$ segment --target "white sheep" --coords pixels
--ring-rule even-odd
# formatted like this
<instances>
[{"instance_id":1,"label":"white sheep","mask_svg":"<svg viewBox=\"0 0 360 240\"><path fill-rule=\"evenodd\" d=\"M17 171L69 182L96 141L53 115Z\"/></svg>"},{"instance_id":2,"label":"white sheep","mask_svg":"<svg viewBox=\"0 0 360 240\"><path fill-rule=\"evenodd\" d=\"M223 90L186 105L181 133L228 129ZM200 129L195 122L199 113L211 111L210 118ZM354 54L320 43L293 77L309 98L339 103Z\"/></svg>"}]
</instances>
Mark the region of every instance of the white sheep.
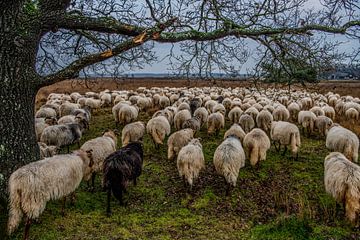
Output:
<instances>
[{"instance_id":1,"label":"white sheep","mask_svg":"<svg viewBox=\"0 0 360 240\"><path fill-rule=\"evenodd\" d=\"M200 118L201 122L201 126L202 126L207 122L208 116L208 112L205 107L201 107L197 108L194 112L194 116L198 116Z\"/></svg>"},{"instance_id":2,"label":"white sheep","mask_svg":"<svg viewBox=\"0 0 360 240\"><path fill-rule=\"evenodd\" d=\"M345 128L344 128L337 124L333 124L333 125L328 132L326 138L326 147L331 151L335 151L343 153L348 160L352 161L357 162L358 158L359 140L355 133Z\"/></svg>"},{"instance_id":3,"label":"white sheep","mask_svg":"<svg viewBox=\"0 0 360 240\"><path fill-rule=\"evenodd\" d=\"M282 145L283 147L284 145L284 149L283 156L287 150L287 146L290 145L293 156L296 160L298 157L298 150L301 144L300 133L298 127L294 124L288 122L280 121L275 121L272 123L270 135L273 142L274 142L275 148L279 151ZM279 148L277 148L276 143L280 144L279 145Z\"/></svg>"},{"instance_id":4,"label":"white sheep","mask_svg":"<svg viewBox=\"0 0 360 240\"><path fill-rule=\"evenodd\" d=\"M11 234L16 229L24 215L26 216L25 235L26 239L28 236L31 220L39 217L46 207L46 203L50 200L56 200L66 196L74 192L79 185L82 179L88 179L91 173L92 159L91 152L86 152L79 150L72 154L57 155L38 161L30 163L18 169L12 173L9 179L9 204L10 208L8 226L8 233Z\"/></svg>"},{"instance_id":5,"label":"white sheep","mask_svg":"<svg viewBox=\"0 0 360 240\"><path fill-rule=\"evenodd\" d=\"M120 124L127 124L131 122L136 120L138 116L138 110L137 106L123 105L119 110L118 115L118 119Z\"/></svg>"},{"instance_id":6,"label":"white sheep","mask_svg":"<svg viewBox=\"0 0 360 240\"><path fill-rule=\"evenodd\" d=\"M215 112L215 113L210 114L208 118L207 125L207 131L210 135L211 134L215 132L218 134L219 134L221 128L224 128L225 124L224 116L219 112Z\"/></svg>"},{"instance_id":7,"label":"white sheep","mask_svg":"<svg viewBox=\"0 0 360 240\"><path fill-rule=\"evenodd\" d=\"M60 113L60 117L67 116L65 115L70 115L72 111L74 111L76 109L80 108L80 105L78 104L67 102L63 103L62 103L59 108Z\"/></svg>"},{"instance_id":8,"label":"white sheep","mask_svg":"<svg viewBox=\"0 0 360 240\"><path fill-rule=\"evenodd\" d=\"M56 112L53 108L45 107L43 108L41 108L36 112L35 117L38 118L55 118L55 119L57 118L57 114Z\"/></svg>"},{"instance_id":9,"label":"white sheep","mask_svg":"<svg viewBox=\"0 0 360 240\"><path fill-rule=\"evenodd\" d=\"M242 142L246 134L239 124L235 123L225 132L224 136L224 140L225 139L231 135L234 135L238 137L240 141L241 142Z\"/></svg>"},{"instance_id":10,"label":"white sheep","mask_svg":"<svg viewBox=\"0 0 360 240\"><path fill-rule=\"evenodd\" d=\"M253 166L257 165L258 167L257 163L261 161L266 160L266 155L267 151L270 147L270 140L269 138L264 131L259 128L255 128L249 132L245 137L243 141L243 146L245 150L246 154L250 160L250 164Z\"/></svg>"},{"instance_id":11,"label":"white sheep","mask_svg":"<svg viewBox=\"0 0 360 240\"><path fill-rule=\"evenodd\" d=\"M117 141L117 137L115 132L111 130L106 130L101 137L98 137L87 141L79 148L82 150L86 152L92 151L93 164L91 170L92 168L92 190L94 190L94 184L96 173L98 173L102 171L103 167L103 163L107 156L116 151Z\"/></svg>"},{"instance_id":12,"label":"white sheep","mask_svg":"<svg viewBox=\"0 0 360 240\"><path fill-rule=\"evenodd\" d=\"M338 203L342 203L344 206L345 214L347 218L351 223L355 224L359 218L360 210L360 166L357 165L348 160L342 153L337 152L333 152L326 156L324 163L324 180L325 188L326 192L330 194Z\"/></svg>"},{"instance_id":13,"label":"white sheep","mask_svg":"<svg viewBox=\"0 0 360 240\"><path fill-rule=\"evenodd\" d=\"M177 112L174 117L174 126L176 130L180 130L182 127L183 123L187 120L191 119L191 114L189 110L185 109Z\"/></svg>"},{"instance_id":14,"label":"white sheep","mask_svg":"<svg viewBox=\"0 0 360 240\"><path fill-rule=\"evenodd\" d=\"M213 162L217 173L225 178L227 185L226 195L229 195L231 187L235 187L237 180L240 168L245 167L245 154L240 141L236 136L231 135L222 142L217 148L214 153Z\"/></svg>"},{"instance_id":15,"label":"white sheep","mask_svg":"<svg viewBox=\"0 0 360 240\"><path fill-rule=\"evenodd\" d=\"M52 125L56 125L57 123L56 119L54 118L35 118L35 130L37 141L40 141L40 138L42 133L45 128Z\"/></svg>"},{"instance_id":16,"label":"white sheep","mask_svg":"<svg viewBox=\"0 0 360 240\"><path fill-rule=\"evenodd\" d=\"M246 133L250 132L255 126L255 122L253 118L248 114L242 114L239 120L239 124L245 132Z\"/></svg>"},{"instance_id":17,"label":"white sheep","mask_svg":"<svg viewBox=\"0 0 360 240\"><path fill-rule=\"evenodd\" d=\"M333 123L333 121L328 117L324 116L320 116L318 117L317 117L314 123L315 127L320 134L322 136L326 136L328 131L332 125Z\"/></svg>"},{"instance_id":18,"label":"white sheep","mask_svg":"<svg viewBox=\"0 0 360 240\"><path fill-rule=\"evenodd\" d=\"M52 157L52 156L56 155L59 150L60 149L56 146L49 146L44 143L40 142L38 142L38 144L40 151L40 160L48 157Z\"/></svg>"},{"instance_id":19,"label":"white sheep","mask_svg":"<svg viewBox=\"0 0 360 240\"><path fill-rule=\"evenodd\" d=\"M345 111L345 115L346 119L350 121L353 124L355 124L356 120L357 122L359 118L359 112L354 108L350 108Z\"/></svg>"},{"instance_id":20,"label":"white sheep","mask_svg":"<svg viewBox=\"0 0 360 240\"><path fill-rule=\"evenodd\" d=\"M201 170L205 168L205 161L202 149L202 146L199 139L192 139L189 143L180 150L177 159L177 166L180 177L184 178L184 183L188 183L191 191L195 179L197 179Z\"/></svg>"},{"instance_id":21,"label":"white sheep","mask_svg":"<svg viewBox=\"0 0 360 240\"><path fill-rule=\"evenodd\" d=\"M334 121L335 120L335 116L336 114L334 108L329 106L325 106L322 108L324 112L326 117L328 117Z\"/></svg>"},{"instance_id":22,"label":"white sheep","mask_svg":"<svg viewBox=\"0 0 360 240\"><path fill-rule=\"evenodd\" d=\"M183 147L189 143L193 138L194 132L192 129L188 128L186 128L173 133L170 135L167 141L168 149L168 159L171 160L178 154L182 147Z\"/></svg>"},{"instance_id":23,"label":"white sheep","mask_svg":"<svg viewBox=\"0 0 360 240\"><path fill-rule=\"evenodd\" d=\"M315 121L317 117L313 112L309 111L300 111L298 115L298 123L303 126L302 127L304 132L307 132L308 135L312 134L314 130L314 127Z\"/></svg>"},{"instance_id":24,"label":"white sheep","mask_svg":"<svg viewBox=\"0 0 360 240\"><path fill-rule=\"evenodd\" d=\"M159 145L162 145L164 140L166 136L170 134L171 130L170 124L169 123L167 119L163 116L158 116L149 120L146 126L147 133L151 136L153 141L156 148L159 148Z\"/></svg>"},{"instance_id":25,"label":"white sheep","mask_svg":"<svg viewBox=\"0 0 360 240\"><path fill-rule=\"evenodd\" d=\"M228 118L229 118L231 123L239 123L240 117L243 112L240 107L236 106L230 110L228 114Z\"/></svg>"},{"instance_id":26,"label":"white sheep","mask_svg":"<svg viewBox=\"0 0 360 240\"><path fill-rule=\"evenodd\" d=\"M142 141L143 137L145 133L145 126L144 122L140 121L138 121L125 125L124 128L122 130L122 146L124 146L128 144L129 142L133 142Z\"/></svg>"},{"instance_id":27,"label":"white sheep","mask_svg":"<svg viewBox=\"0 0 360 240\"><path fill-rule=\"evenodd\" d=\"M100 108L101 106L101 100L98 99L88 98L85 101L84 106L86 106L93 110L96 110Z\"/></svg>"},{"instance_id":28,"label":"white sheep","mask_svg":"<svg viewBox=\"0 0 360 240\"><path fill-rule=\"evenodd\" d=\"M274 109L273 112L272 111L274 121L287 121L289 119L290 115L290 114L287 108L286 108L282 105L280 105Z\"/></svg>"},{"instance_id":29,"label":"white sheep","mask_svg":"<svg viewBox=\"0 0 360 240\"><path fill-rule=\"evenodd\" d=\"M296 122L298 118L298 113L300 112L300 108L299 104L295 103L297 102L293 102L291 103L287 106L287 108L288 110L292 121Z\"/></svg>"},{"instance_id":30,"label":"white sheep","mask_svg":"<svg viewBox=\"0 0 360 240\"><path fill-rule=\"evenodd\" d=\"M261 110L257 116L256 119L256 124L258 128L260 128L266 132L269 133L271 128L271 124L273 120L273 117L271 113L267 110Z\"/></svg>"}]
</instances>

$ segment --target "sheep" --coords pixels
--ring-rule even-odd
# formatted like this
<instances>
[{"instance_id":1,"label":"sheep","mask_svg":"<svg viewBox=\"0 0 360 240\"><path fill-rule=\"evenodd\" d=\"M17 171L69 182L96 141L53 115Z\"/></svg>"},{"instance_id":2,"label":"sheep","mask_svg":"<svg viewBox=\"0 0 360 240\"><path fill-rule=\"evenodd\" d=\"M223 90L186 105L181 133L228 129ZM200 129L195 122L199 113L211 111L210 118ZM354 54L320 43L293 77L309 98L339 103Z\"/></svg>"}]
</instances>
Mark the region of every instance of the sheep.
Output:
<instances>
[{"instance_id":1,"label":"sheep","mask_svg":"<svg viewBox=\"0 0 360 240\"><path fill-rule=\"evenodd\" d=\"M225 132L224 137L225 140L228 136L233 135L237 136L239 139L242 144L242 142L246 134L242 128L236 123L235 123Z\"/></svg>"},{"instance_id":2,"label":"sheep","mask_svg":"<svg viewBox=\"0 0 360 240\"><path fill-rule=\"evenodd\" d=\"M225 124L224 116L220 113L218 112L216 112L209 115L207 123L208 134L211 134L215 132L216 132L218 136L219 133L221 128L224 128Z\"/></svg>"},{"instance_id":3,"label":"sheep","mask_svg":"<svg viewBox=\"0 0 360 240\"><path fill-rule=\"evenodd\" d=\"M86 106L93 110L96 110L100 108L101 106L101 100L98 99L88 98L85 101L84 106Z\"/></svg>"},{"instance_id":4,"label":"sheep","mask_svg":"<svg viewBox=\"0 0 360 240\"><path fill-rule=\"evenodd\" d=\"M254 107L249 107L251 108L245 109L247 110L243 113L248 114L253 118L253 119L255 123L256 118L259 113L259 111Z\"/></svg>"},{"instance_id":5,"label":"sheep","mask_svg":"<svg viewBox=\"0 0 360 240\"><path fill-rule=\"evenodd\" d=\"M201 127L201 121L200 116L194 116L196 117L192 117L192 118L187 120L183 123L182 128L191 128L194 132L195 135L200 129Z\"/></svg>"},{"instance_id":6,"label":"sheep","mask_svg":"<svg viewBox=\"0 0 360 240\"><path fill-rule=\"evenodd\" d=\"M152 100L150 98L140 97L137 101L136 105L137 105L140 111L143 111L152 107Z\"/></svg>"},{"instance_id":7,"label":"sheep","mask_svg":"<svg viewBox=\"0 0 360 240\"><path fill-rule=\"evenodd\" d=\"M189 110L185 109L180 111L179 111L175 114L174 119L174 126L176 130L180 130L182 127L183 123L187 120L191 119L191 114Z\"/></svg>"},{"instance_id":8,"label":"sheep","mask_svg":"<svg viewBox=\"0 0 360 240\"><path fill-rule=\"evenodd\" d=\"M333 123L333 121L329 118L325 116L320 116L318 117L317 117L314 123L315 127L319 132L321 136L326 136L328 131L332 125Z\"/></svg>"},{"instance_id":9,"label":"sheep","mask_svg":"<svg viewBox=\"0 0 360 240\"><path fill-rule=\"evenodd\" d=\"M331 151L335 151L343 153L347 159L351 160L349 161L357 162L358 160L359 138L353 132L345 128L344 128L337 124L333 124L333 125L329 130L326 137L326 147Z\"/></svg>"},{"instance_id":10,"label":"sheep","mask_svg":"<svg viewBox=\"0 0 360 240\"><path fill-rule=\"evenodd\" d=\"M43 107L45 108L41 108L36 112L35 117L38 118L55 118L56 120L57 115L56 111L52 108Z\"/></svg>"},{"instance_id":11,"label":"sheep","mask_svg":"<svg viewBox=\"0 0 360 240\"><path fill-rule=\"evenodd\" d=\"M38 141L38 145L40 150L40 160L45 159L43 158L51 157L57 154L57 153L60 149L56 146L47 146L45 143L39 142Z\"/></svg>"},{"instance_id":12,"label":"sheep","mask_svg":"<svg viewBox=\"0 0 360 240\"><path fill-rule=\"evenodd\" d=\"M158 116L149 120L146 126L147 133L151 136L154 144L156 148L159 148L159 145L162 145L165 138L165 136L169 135L171 131L171 128L169 123L167 119L163 116Z\"/></svg>"},{"instance_id":13,"label":"sheep","mask_svg":"<svg viewBox=\"0 0 360 240\"><path fill-rule=\"evenodd\" d=\"M71 116L72 115L83 118L84 119L89 123L91 118L91 110L90 108L85 106L84 108L76 109L71 112Z\"/></svg>"},{"instance_id":14,"label":"sheep","mask_svg":"<svg viewBox=\"0 0 360 240\"><path fill-rule=\"evenodd\" d=\"M273 112L272 111L274 121L287 121L289 119L290 115L289 111L284 106L280 105L281 106L276 107Z\"/></svg>"},{"instance_id":15,"label":"sheep","mask_svg":"<svg viewBox=\"0 0 360 240\"><path fill-rule=\"evenodd\" d=\"M263 130L267 133L269 133L271 128L271 124L273 120L273 117L271 113L267 110L261 110L257 116L256 119L256 123L257 127L262 129Z\"/></svg>"},{"instance_id":16,"label":"sheep","mask_svg":"<svg viewBox=\"0 0 360 240\"><path fill-rule=\"evenodd\" d=\"M124 105L124 106L119 109L118 116L119 123L122 125L125 124L127 124L137 119L138 115L138 110L137 106Z\"/></svg>"},{"instance_id":17,"label":"sheep","mask_svg":"<svg viewBox=\"0 0 360 240\"><path fill-rule=\"evenodd\" d=\"M112 98L110 93L104 93L100 95L100 106L103 107L110 106L111 104L111 102Z\"/></svg>"},{"instance_id":18,"label":"sheep","mask_svg":"<svg viewBox=\"0 0 360 240\"><path fill-rule=\"evenodd\" d=\"M216 101L212 100L209 100L205 102L204 107L209 111L207 112L212 113L212 110L214 106L218 104Z\"/></svg>"},{"instance_id":19,"label":"sheep","mask_svg":"<svg viewBox=\"0 0 360 240\"><path fill-rule=\"evenodd\" d=\"M294 102L290 103L287 107L288 110L292 121L295 122L297 121L298 117L298 113L300 112L300 108L299 104L295 103L297 102Z\"/></svg>"},{"instance_id":20,"label":"sheep","mask_svg":"<svg viewBox=\"0 0 360 240\"><path fill-rule=\"evenodd\" d=\"M38 218L45 208L46 204L49 200L56 200L66 196L74 192L79 185L82 179L86 179L91 175L92 157L91 152L85 152L80 150L70 154L66 154L58 155L38 161L32 162L18 169L10 175L8 186L9 192L9 204L10 208L9 212L8 229L9 235L14 232L21 220L24 214L26 217L25 232L24 239L28 239L30 226L32 220Z\"/></svg>"},{"instance_id":21,"label":"sheep","mask_svg":"<svg viewBox=\"0 0 360 240\"><path fill-rule=\"evenodd\" d=\"M317 117L313 112L309 111L300 111L298 115L298 123L302 125L304 133L306 131L308 135L312 134L314 130L314 124Z\"/></svg>"},{"instance_id":22,"label":"sheep","mask_svg":"<svg viewBox=\"0 0 360 240\"><path fill-rule=\"evenodd\" d=\"M350 108L345 111L345 115L346 119L351 121L352 124L355 124L356 120L357 122L359 118L359 112L354 108Z\"/></svg>"},{"instance_id":23,"label":"sheep","mask_svg":"<svg viewBox=\"0 0 360 240\"><path fill-rule=\"evenodd\" d=\"M35 130L37 141L40 141L40 138L42 133L45 128L49 126L56 125L57 123L56 119L55 118L51 118L45 117L47 118L36 118L35 121Z\"/></svg>"},{"instance_id":24,"label":"sheep","mask_svg":"<svg viewBox=\"0 0 360 240\"><path fill-rule=\"evenodd\" d=\"M235 187L237 180L240 168L245 167L245 154L239 139L235 135L230 135L219 145L215 151L213 159L213 163L218 174L224 177L227 184L226 195L229 195L231 187Z\"/></svg>"},{"instance_id":25,"label":"sheep","mask_svg":"<svg viewBox=\"0 0 360 240\"><path fill-rule=\"evenodd\" d=\"M75 123L81 120L81 117L77 117L73 115L66 115L64 116L63 116L56 122L61 125L67 124L70 124Z\"/></svg>"},{"instance_id":26,"label":"sheep","mask_svg":"<svg viewBox=\"0 0 360 240\"><path fill-rule=\"evenodd\" d=\"M86 151L92 151L93 162L92 171L92 178L91 176L92 186L91 191L94 191L95 187L95 181L96 173L100 172L102 171L103 163L106 157L110 155L112 153L116 151L117 142L117 138L116 131L108 130L103 133L101 137L99 137L86 141L80 148L81 150Z\"/></svg>"},{"instance_id":27,"label":"sheep","mask_svg":"<svg viewBox=\"0 0 360 240\"><path fill-rule=\"evenodd\" d=\"M106 210L108 217L111 213L110 205L111 193L117 198L122 206L123 204L123 192L125 192L129 181L133 181L134 185L136 185L137 179L141 174L142 170L143 158L143 148L140 142L132 142L127 145L121 148L117 151L109 155L105 160L103 166L103 176L104 190L107 191L107 206Z\"/></svg>"},{"instance_id":28,"label":"sheep","mask_svg":"<svg viewBox=\"0 0 360 240\"><path fill-rule=\"evenodd\" d=\"M190 128L186 128L181 130L180 130L170 135L167 141L168 149L168 159L170 160L174 159L181 149L183 147L189 143L192 138L193 140L194 131Z\"/></svg>"},{"instance_id":29,"label":"sheep","mask_svg":"<svg viewBox=\"0 0 360 240\"><path fill-rule=\"evenodd\" d=\"M202 126L207 122L208 116L208 112L205 107L200 107L198 108L194 111L193 117L194 116L198 116L200 118L201 122L201 126Z\"/></svg>"},{"instance_id":30,"label":"sheep","mask_svg":"<svg viewBox=\"0 0 360 240\"><path fill-rule=\"evenodd\" d=\"M322 108L318 106L313 106L315 107L312 107L309 111L313 112L317 117L320 116L324 116L325 114L325 113Z\"/></svg>"},{"instance_id":31,"label":"sheep","mask_svg":"<svg viewBox=\"0 0 360 240\"><path fill-rule=\"evenodd\" d=\"M73 102L77 102L78 99L82 97L82 95L81 94L77 92L74 92L70 94L70 96Z\"/></svg>"},{"instance_id":32,"label":"sheep","mask_svg":"<svg viewBox=\"0 0 360 240\"><path fill-rule=\"evenodd\" d=\"M49 126L45 128L40 138L40 141L48 145L54 145L59 147L66 146L67 146L69 153L69 145L74 143L78 143L78 146L82 136L82 132L86 125L82 122L78 123L62 125L57 125Z\"/></svg>"},{"instance_id":33,"label":"sheep","mask_svg":"<svg viewBox=\"0 0 360 240\"><path fill-rule=\"evenodd\" d=\"M291 151L293 156L297 161L298 157L298 150L301 144L300 133L298 127L294 124L288 122L280 121L274 121L272 124L271 129L270 136L278 152L280 150L281 146L284 146L284 150L283 155L285 154L287 149L287 145L291 145ZM275 143L279 143L279 147L278 149Z\"/></svg>"},{"instance_id":34,"label":"sheep","mask_svg":"<svg viewBox=\"0 0 360 240\"><path fill-rule=\"evenodd\" d=\"M355 224L359 218L360 210L360 166L357 165L348 160L342 153L337 152L333 152L326 156L324 163L324 183L326 192L332 196L338 203L342 203L345 211L346 218L353 224Z\"/></svg>"},{"instance_id":35,"label":"sheep","mask_svg":"<svg viewBox=\"0 0 360 240\"><path fill-rule=\"evenodd\" d=\"M186 146L182 147L178 154L177 159L177 166L180 177L182 177L184 181L184 184L188 183L190 192L192 191L192 187L195 179L197 179L201 170L205 168L205 161L202 149L202 146L199 139L192 139Z\"/></svg>"},{"instance_id":36,"label":"sheep","mask_svg":"<svg viewBox=\"0 0 360 240\"><path fill-rule=\"evenodd\" d=\"M128 144L130 142L137 142L142 141L143 137L145 133L145 126L144 122L140 121L138 121L125 125L125 126L122 130L122 146L124 146Z\"/></svg>"},{"instance_id":37,"label":"sheep","mask_svg":"<svg viewBox=\"0 0 360 240\"><path fill-rule=\"evenodd\" d=\"M188 110L190 113L191 110L189 104L186 102L182 102L178 107L178 111L184 110Z\"/></svg>"},{"instance_id":38,"label":"sheep","mask_svg":"<svg viewBox=\"0 0 360 240\"><path fill-rule=\"evenodd\" d=\"M170 101L168 97L164 96L160 96L159 103L160 108L163 109L169 106L170 106Z\"/></svg>"},{"instance_id":39,"label":"sheep","mask_svg":"<svg viewBox=\"0 0 360 240\"><path fill-rule=\"evenodd\" d=\"M62 103L59 108L60 113L60 117L67 116L65 115L70 115L73 110L80 108L80 105L78 104L67 102L63 103Z\"/></svg>"},{"instance_id":40,"label":"sheep","mask_svg":"<svg viewBox=\"0 0 360 240\"><path fill-rule=\"evenodd\" d=\"M255 127L255 123L253 118L248 114L242 114L239 120L239 124L245 132L246 133L250 132L252 128L253 129Z\"/></svg>"},{"instance_id":41,"label":"sheep","mask_svg":"<svg viewBox=\"0 0 360 240\"><path fill-rule=\"evenodd\" d=\"M236 106L230 110L228 114L228 118L229 118L231 123L239 123L239 121L240 117L243 112L240 107Z\"/></svg>"},{"instance_id":42,"label":"sheep","mask_svg":"<svg viewBox=\"0 0 360 240\"><path fill-rule=\"evenodd\" d=\"M222 114L224 116L225 116L226 110L224 106L220 103L216 104L212 109L212 113L218 112Z\"/></svg>"},{"instance_id":43,"label":"sheep","mask_svg":"<svg viewBox=\"0 0 360 240\"><path fill-rule=\"evenodd\" d=\"M335 119L335 111L333 107L327 106L325 106L322 108L326 117L328 117L334 121Z\"/></svg>"},{"instance_id":44,"label":"sheep","mask_svg":"<svg viewBox=\"0 0 360 240\"><path fill-rule=\"evenodd\" d=\"M254 128L247 134L246 135L243 141L243 146L245 150L246 154L250 160L250 164L253 166L257 165L258 167L257 163L261 161L266 160L266 153L267 151L270 147L270 140L264 131L258 128Z\"/></svg>"}]
</instances>

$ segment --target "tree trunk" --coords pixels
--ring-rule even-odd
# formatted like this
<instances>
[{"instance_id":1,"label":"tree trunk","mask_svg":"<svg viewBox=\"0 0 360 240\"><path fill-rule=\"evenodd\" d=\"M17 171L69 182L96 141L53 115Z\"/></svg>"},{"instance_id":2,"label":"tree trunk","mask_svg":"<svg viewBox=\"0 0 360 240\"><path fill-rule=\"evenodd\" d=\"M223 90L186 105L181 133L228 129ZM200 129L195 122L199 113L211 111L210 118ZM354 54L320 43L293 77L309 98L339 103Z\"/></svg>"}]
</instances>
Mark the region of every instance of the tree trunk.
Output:
<instances>
[{"instance_id":1,"label":"tree trunk","mask_svg":"<svg viewBox=\"0 0 360 240\"><path fill-rule=\"evenodd\" d=\"M39 159L39 150L36 139L34 121L34 112L35 98L39 85L39 77L36 73L35 68L35 60L39 38L39 34L32 32L27 32L21 28L22 24L20 23L23 1L12 1L5 4L4 2L0 3L0 105L0 239L6 239L6 229L8 209L8 179L12 172L18 168L28 163Z\"/></svg>"}]
</instances>

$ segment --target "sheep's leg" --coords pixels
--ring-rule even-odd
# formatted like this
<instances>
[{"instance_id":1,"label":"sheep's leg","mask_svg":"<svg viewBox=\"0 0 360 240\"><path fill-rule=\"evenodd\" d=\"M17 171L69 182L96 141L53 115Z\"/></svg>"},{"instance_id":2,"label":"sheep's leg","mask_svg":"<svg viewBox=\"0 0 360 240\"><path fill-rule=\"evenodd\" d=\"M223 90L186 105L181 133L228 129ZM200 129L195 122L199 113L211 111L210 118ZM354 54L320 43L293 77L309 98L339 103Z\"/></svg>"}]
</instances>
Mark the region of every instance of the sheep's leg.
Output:
<instances>
[{"instance_id":1,"label":"sheep's leg","mask_svg":"<svg viewBox=\"0 0 360 240\"><path fill-rule=\"evenodd\" d=\"M276 144L278 143L275 141L273 143L276 151L279 152L280 148L280 147L279 145L279 149Z\"/></svg>"},{"instance_id":2,"label":"sheep's leg","mask_svg":"<svg viewBox=\"0 0 360 240\"><path fill-rule=\"evenodd\" d=\"M230 196L231 189L231 185L229 182L227 185L226 192L226 196Z\"/></svg>"},{"instance_id":3,"label":"sheep's leg","mask_svg":"<svg viewBox=\"0 0 360 240\"><path fill-rule=\"evenodd\" d=\"M111 190L109 187L107 190L107 208L106 210L107 216L110 216L111 214L110 202L111 198Z\"/></svg>"},{"instance_id":4,"label":"sheep's leg","mask_svg":"<svg viewBox=\"0 0 360 240\"><path fill-rule=\"evenodd\" d=\"M31 223L31 219L28 217L26 217L26 221L24 233L24 240L28 240L29 238L29 232Z\"/></svg>"},{"instance_id":5,"label":"sheep's leg","mask_svg":"<svg viewBox=\"0 0 360 240\"><path fill-rule=\"evenodd\" d=\"M284 156L287 150L287 146L285 144L284 148L284 152L283 150L282 156Z\"/></svg>"},{"instance_id":6,"label":"sheep's leg","mask_svg":"<svg viewBox=\"0 0 360 240\"><path fill-rule=\"evenodd\" d=\"M69 145L67 145L67 153L69 153L70 152L69 147Z\"/></svg>"},{"instance_id":7,"label":"sheep's leg","mask_svg":"<svg viewBox=\"0 0 360 240\"><path fill-rule=\"evenodd\" d=\"M61 214L64 218L65 214L65 210L66 200L66 195L63 199L63 202L61 210Z\"/></svg>"},{"instance_id":8,"label":"sheep's leg","mask_svg":"<svg viewBox=\"0 0 360 240\"><path fill-rule=\"evenodd\" d=\"M120 194L120 205L123 206L124 206L123 197L123 192L121 189ZM124 189L125 189L125 188L124 187Z\"/></svg>"},{"instance_id":9,"label":"sheep's leg","mask_svg":"<svg viewBox=\"0 0 360 240\"><path fill-rule=\"evenodd\" d=\"M183 176L183 182L185 190L187 187L187 182L185 178L185 176Z\"/></svg>"},{"instance_id":10,"label":"sheep's leg","mask_svg":"<svg viewBox=\"0 0 360 240\"><path fill-rule=\"evenodd\" d=\"M96 172L92 173L91 181L92 183L91 192L93 193L95 189L95 181L96 173L94 173Z\"/></svg>"},{"instance_id":11,"label":"sheep's leg","mask_svg":"<svg viewBox=\"0 0 360 240\"><path fill-rule=\"evenodd\" d=\"M137 179L135 177L133 181L134 186L138 185L137 184Z\"/></svg>"},{"instance_id":12,"label":"sheep's leg","mask_svg":"<svg viewBox=\"0 0 360 240\"><path fill-rule=\"evenodd\" d=\"M74 191L71 195L71 197L70 202L73 207L75 204L76 198L76 194Z\"/></svg>"}]
</instances>

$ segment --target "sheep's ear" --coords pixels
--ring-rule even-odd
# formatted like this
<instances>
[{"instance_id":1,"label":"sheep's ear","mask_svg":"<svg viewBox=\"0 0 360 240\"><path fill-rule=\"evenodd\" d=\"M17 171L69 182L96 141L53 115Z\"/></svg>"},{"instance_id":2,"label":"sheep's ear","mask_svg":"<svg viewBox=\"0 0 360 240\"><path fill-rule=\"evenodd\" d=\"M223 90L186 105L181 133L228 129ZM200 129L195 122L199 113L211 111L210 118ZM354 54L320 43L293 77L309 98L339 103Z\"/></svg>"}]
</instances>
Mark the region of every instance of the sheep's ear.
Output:
<instances>
[{"instance_id":1,"label":"sheep's ear","mask_svg":"<svg viewBox=\"0 0 360 240\"><path fill-rule=\"evenodd\" d=\"M117 137L118 136L119 136L120 133L118 129L114 129L113 131Z\"/></svg>"}]
</instances>

